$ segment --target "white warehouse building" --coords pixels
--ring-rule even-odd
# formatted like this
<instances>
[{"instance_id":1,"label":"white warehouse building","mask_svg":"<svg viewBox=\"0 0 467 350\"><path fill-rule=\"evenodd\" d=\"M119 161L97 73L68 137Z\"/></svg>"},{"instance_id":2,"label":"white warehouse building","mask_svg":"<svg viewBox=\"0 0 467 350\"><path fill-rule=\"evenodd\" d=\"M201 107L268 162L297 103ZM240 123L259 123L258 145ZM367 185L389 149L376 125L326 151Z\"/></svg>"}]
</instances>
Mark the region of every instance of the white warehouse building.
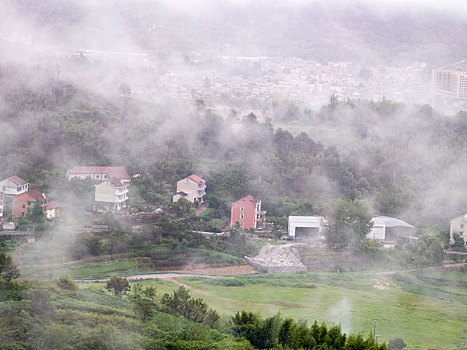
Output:
<instances>
[{"instance_id":1,"label":"white warehouse building","mask_svg":"<svg viewBox=\"0 0 467 350\"><path fill-rule=\"evenodd\" d=\"M325 218L321 216L289 216L288 225L288 236L295 239L298 239L318 242L321 238L323 233L324 226L326 222Z\"/></svg>"},{"instance_id":2,"label":"white warehouse building","mask_svg":"<svg viewBox=\"0 0 467 350\"><path fill-rule=\"evenodd\" d=\"M372 224L373 222L373 227L367 235L368 238L373 239L380 240L382 244L386 247L394 247L395 243L402 237L410 237L410 233L416 228L406 222L396 218L385 216L379 216L371 219Z\"/></svg>"}]
</instances>

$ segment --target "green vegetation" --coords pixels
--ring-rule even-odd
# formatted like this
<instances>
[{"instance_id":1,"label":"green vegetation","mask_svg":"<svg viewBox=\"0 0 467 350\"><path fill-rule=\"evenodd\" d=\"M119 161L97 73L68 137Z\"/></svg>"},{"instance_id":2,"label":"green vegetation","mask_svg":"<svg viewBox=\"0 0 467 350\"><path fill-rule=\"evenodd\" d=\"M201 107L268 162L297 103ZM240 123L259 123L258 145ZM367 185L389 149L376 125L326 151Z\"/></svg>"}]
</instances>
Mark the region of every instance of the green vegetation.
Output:
<instances>
[{"instance_id":1,"label":"green vegetation","mask_svg":"<svg viewBox=\"0 0 467 350\"><path fill-rule=\"evenodd\" d=\"M193 288L193 293L204 298L213 308L222 313L234 315L240 308L272 317L280 311L281 316L311 322L318 320L331 324L341 324L344 331L357 330L365 333L373 330L373 319L377 322L376 334L383 340L387 342L395 338L402 338L408 345L407 349L424 349L429 347L441 349L456 349L461 342L464 331L467 327L467 296L464 272L424 272L389 275L384 274L344 273L306 273L240 276L233 278L178 278L178 280Z\"/></svg>"},{"instance_id":2,"label":"green vegetation","mask_svg":"<svg viewBox=\"0 0 467 350\"><path fill-rule=\"evenodd\" d=\"M245 312L238 313L233 317L221 316L201 299L192 297L189 291L182 287L159 298L156 287L137 282L131 289L127 279L115 276L108 280L105 288L100 284L92 288L80 288L69 278L45 281L17 281L18 273L0 275L0 349L178 349L268 349L274 347L281 349L295 348L314 349L321 343L337 350L358 348L363 349L387 349L385 344L378 345L371 335L365 340L361 335L343 334L339 326L332 327L328 330L325 324L318 326L316 322L310 329L303 322L297 323L290 319L282 320L279 315L263 319L258 315ZM0 261L2 271L16 269L9 258Z\"/></svg>"}]
</instances>

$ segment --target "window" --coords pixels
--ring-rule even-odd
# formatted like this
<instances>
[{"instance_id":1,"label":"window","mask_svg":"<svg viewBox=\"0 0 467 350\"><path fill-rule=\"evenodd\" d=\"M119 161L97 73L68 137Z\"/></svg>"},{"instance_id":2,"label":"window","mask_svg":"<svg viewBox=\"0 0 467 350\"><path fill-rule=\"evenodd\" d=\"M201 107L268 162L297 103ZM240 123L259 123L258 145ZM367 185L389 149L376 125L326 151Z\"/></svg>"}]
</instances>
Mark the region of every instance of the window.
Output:
<instances>
[{"instance_id":1,"label":"window","mask_svg":"<svg viewBox=\"0 0 467 350\"><path fill-rule=\"evenodd\" d=\"M23 218L25 216L25 212L22 212L21 215Z\"/></svg>"},{"instance_id":2,"label":"window","mask_svg":"<svg viewBox=\"0 0 467 350\"><path fill-rule=\"evenodd\" d=\"M463 229L464 228L464 224L460 224L460 228Z\"/></svg>"},{"instance_id":3,"label":"window","mask_svg":"<svg viewBox=\"0 0 467 350\"><path fill-rule=\"evenodd\" d=\"M24 205L23 203L22 208L25 208L25 204Z\"/></svg>"},{"instance_id":4,"label":"window","mask_svg":"<svg viewBox=\"0 0 467 350\"><path fill-rule=\"evenodd\" d=\"M243 219L244 218L244 214L240 214L240 218Z\"/></svg>"},{"instance_id":5,"label":"window","mask_svg":"<svg viewBox=\"0 0 467 350\"><path fill-rule=\"evenodd\" d=\"M244 211L244 207L241 207L240 210L242 213Z\"/></svg>"}]
</instances>

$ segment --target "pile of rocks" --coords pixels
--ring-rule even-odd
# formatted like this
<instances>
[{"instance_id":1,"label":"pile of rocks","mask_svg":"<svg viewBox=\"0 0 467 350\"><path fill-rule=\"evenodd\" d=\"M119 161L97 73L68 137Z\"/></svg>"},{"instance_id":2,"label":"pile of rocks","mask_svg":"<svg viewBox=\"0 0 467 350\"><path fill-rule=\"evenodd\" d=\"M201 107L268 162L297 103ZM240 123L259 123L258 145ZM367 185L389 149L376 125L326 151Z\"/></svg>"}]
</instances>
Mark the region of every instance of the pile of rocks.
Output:
<instances>
[{"instance_id":1,"label":"pile of rocks","mask_svg":"<svg viewBox=\"0 0 467 350\"><path fill-rule=\"evenodd\" d=\"M295 244L275 245L268 244L262 248L258 256L253 258L245 257L249 264L261 270L271 273L280 273L289 272L306 271L306 267L301 263L297 249L293 246Z\"/></svg>"}]
</instances>

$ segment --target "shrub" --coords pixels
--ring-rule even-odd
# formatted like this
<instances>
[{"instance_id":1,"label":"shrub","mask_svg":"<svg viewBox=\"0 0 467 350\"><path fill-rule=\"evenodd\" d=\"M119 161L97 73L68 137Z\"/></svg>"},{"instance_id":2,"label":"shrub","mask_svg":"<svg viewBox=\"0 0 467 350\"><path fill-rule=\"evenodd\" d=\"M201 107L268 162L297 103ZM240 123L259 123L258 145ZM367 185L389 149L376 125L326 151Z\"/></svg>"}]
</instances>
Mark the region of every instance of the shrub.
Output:
<instances>
[{"instance_id":1,"label":"shrub","mask_svg":"<svg viewBox=\"0 0 467 350\"><path fill-rule=\"evenodd\" d=\"M60 277L58 281L57 282L57 286L62 289L69 290L77 290L78 288L76 282L71 279L72 278L66 277Z\"/></svg>"}]
</instances>

